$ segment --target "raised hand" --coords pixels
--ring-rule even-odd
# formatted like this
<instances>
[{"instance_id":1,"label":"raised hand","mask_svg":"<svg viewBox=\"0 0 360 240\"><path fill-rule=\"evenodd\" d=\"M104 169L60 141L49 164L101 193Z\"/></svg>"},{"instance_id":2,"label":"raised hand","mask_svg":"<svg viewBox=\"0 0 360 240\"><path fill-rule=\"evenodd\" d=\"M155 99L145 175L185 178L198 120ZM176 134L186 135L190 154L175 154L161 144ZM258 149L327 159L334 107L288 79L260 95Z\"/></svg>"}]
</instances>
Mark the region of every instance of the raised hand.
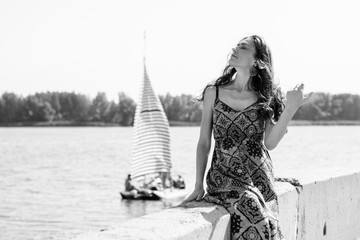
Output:
<instances>
[{"instance_id":1,"label":"raised hand","mask_svg":"<svg viewBox=\"0 0 360 240\"><path fill-rule=\"evenodd\" d=\"M313 94L313 92L308 93L310 94L305 94L303 93L304 85L302 82L300 85L296 85L293 90L291 90L287 91L286 96L286 105L289 107L295 109L293 110L297 110L299 107L308 102Z\"/></svg>"},{"instance_id":2,"label":"raised hand","mask_svg":"<svg viewBox=\"0 0 360 240\"><path fill-rule=\"evenodd\" d=\"M195 200L197 201L201 200L205 193L204 189L201 187L197 188L195 188L191 195L181 203L181 204Z\"/></svg>"}]
</instances>

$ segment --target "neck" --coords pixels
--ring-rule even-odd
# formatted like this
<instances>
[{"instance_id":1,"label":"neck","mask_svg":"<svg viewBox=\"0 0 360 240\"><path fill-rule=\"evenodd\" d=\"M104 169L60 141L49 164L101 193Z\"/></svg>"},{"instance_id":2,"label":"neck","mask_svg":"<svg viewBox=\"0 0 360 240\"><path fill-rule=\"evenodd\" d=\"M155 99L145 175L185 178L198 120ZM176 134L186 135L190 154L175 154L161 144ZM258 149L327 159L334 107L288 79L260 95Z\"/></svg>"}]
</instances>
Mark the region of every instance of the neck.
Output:
<instances>
[{"instance_id":1,"label":"neck","mask_svg":"<svg viewBox=\"0 0 360 240\"><path fill-rule=\"evenodd\" d=\"M247 85L250 78L250 75L249 70L242 68L236 68L236 71L235 78L232 82L231 84L236 91L241 92L245 91L249 91L248 87Z\"/></svg>"}]
</instances>

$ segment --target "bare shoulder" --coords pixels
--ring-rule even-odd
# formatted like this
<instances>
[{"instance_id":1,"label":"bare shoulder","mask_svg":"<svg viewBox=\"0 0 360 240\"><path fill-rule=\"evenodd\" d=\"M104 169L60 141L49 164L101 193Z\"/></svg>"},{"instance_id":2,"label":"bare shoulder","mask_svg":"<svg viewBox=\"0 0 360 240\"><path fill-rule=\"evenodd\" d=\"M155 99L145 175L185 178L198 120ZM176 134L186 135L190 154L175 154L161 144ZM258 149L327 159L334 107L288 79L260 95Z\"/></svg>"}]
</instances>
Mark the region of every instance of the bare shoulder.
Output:
<instances>
[{"instance_id":1,"label":"bare shoulder","mask_svg":"<svg viewBox=\"0 0 360 240\"><path fill-rule=\"evenodd\" d=\"M215 100L216 96L216 87L214 86L210 86L206 88L204 95L204 106L212 106Z\"/></svg>"},{"instance_id":2,"label":"bare shoulder","mask_svg":"<svg viewBox=\"0 0 360 240\"><path fill-rule=\"evenodd\" d=\"M216 94L216 86L210 86L208 87L207 87L205 91L205 96L203 97L211 98L215 98Z\"/></svg>"}]
</instances>

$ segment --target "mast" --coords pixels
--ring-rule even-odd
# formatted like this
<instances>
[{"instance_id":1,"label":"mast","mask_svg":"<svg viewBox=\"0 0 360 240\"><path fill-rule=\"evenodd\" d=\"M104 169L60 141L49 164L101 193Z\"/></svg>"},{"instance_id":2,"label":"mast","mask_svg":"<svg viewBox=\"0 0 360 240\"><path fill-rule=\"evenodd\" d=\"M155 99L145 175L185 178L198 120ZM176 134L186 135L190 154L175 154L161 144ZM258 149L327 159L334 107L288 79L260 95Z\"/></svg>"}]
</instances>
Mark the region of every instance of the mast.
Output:
<instances>
[{"instance_id":1,"label":"mast","mask_svg":"<svg viewBox=\"0 0 360 240\"><path fill-rule=\"evenodd\" d=\"M144 34L144 55L143 59L144 69L144 74L140 92L139 99L136 109L134 122L131 173L133 178L161 172L169 172L172 166L170 152L170 142L169 123L164 111L161 103L158 97L155 93L153 89L147 72L145 59L145 31Z\"/></svg>"}]
</instances>

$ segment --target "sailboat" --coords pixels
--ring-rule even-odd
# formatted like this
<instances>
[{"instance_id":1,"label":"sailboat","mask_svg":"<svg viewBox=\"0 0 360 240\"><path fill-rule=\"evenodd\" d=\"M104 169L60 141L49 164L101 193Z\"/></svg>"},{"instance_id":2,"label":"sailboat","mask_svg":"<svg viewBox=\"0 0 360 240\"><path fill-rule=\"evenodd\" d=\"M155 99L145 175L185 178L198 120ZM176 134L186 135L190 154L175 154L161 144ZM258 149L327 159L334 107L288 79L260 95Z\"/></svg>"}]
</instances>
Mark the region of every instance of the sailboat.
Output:
<instances>
[{"instance_id":1,"label":"sailboat","mask_svg":"<svg viewBox=\"0 0 360 240\"><path fill-rule=\"evenodd\" d=\"M159 175L171 179L171 170L172 166L170 148L170 138L169 123L161 103L154 91L148 76L144 56L144 75L141 87L139 99L136 109L135 114L133 132L133 145L132 149L131 174L132 181L134 181L146 183L147 177ZM147 189L136 193L124 191L120 193L123 199L129 199L154 200L181 198L186 196L186 189L179 189L171 187L158 190Z\"/></svg>"}]
</instances>

